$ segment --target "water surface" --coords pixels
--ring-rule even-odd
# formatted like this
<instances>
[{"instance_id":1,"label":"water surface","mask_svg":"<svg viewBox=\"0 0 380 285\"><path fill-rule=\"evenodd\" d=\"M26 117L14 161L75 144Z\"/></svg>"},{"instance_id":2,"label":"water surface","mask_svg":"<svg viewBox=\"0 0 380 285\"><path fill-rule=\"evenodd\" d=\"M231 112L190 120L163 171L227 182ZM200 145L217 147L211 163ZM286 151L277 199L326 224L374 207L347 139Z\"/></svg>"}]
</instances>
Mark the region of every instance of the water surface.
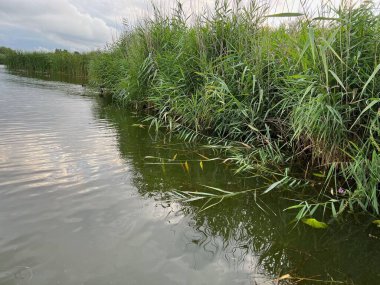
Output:
<instances>
[{"instance_id":1,"label":"water surface","mask_svg":"<svg viewBox=\"0 0 380 285\"><path fill-rule=\"evenodd\" d=\"M209 156L210 152L201 146L189 145L166 134L149 131L133 113L121 110L93 95L80 85L47 81L8 74L4 68L0 68L0 284L71 285L92 284L277 284L276 278L286 274L303 279L285 279L278 284L380 284L380 231L369 224L335 223L328 230L320 231L301 225L295 227L291 223L292 213L282 211L289 203L282 195L257 198L254 194L242 195L225 201L205 211L200 211L201 203L185 205L175 202L168 202L163 199L168 191L206 191L202 184L233 191L260 187L262 181L235 176L230 168L218 161L204 162L203 170L198 161L202 156ZM156 164L146 156L166 158L176 157L176 161L188 161L189 170L179 164L164 165Z\"/></svg>"}]
</instances>

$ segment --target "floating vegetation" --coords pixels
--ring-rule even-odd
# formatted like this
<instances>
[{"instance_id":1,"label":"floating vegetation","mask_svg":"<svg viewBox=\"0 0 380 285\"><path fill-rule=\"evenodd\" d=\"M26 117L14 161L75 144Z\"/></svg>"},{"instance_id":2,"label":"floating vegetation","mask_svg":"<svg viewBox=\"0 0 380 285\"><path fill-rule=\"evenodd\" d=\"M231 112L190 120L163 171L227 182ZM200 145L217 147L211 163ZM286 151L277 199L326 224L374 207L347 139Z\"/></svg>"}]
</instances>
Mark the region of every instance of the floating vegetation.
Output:
<instances>
[{"instance_id":1,"label":"floating vegetation","mask_svg":"<svg viewBox=\"0 0 380 285\"><path fill-rule=\"evenodd\" d=\"M324 229L328 227L328 225L326 223L322 222L319 221L314 218L305 218L301 220L303 221L302 222L307 225L313 228L320 229Z\"/></svg>"},{"instance_id":2,"label":"floating vegetation","mask_svg":"<svg viewBox=\"0 0 380 285\"><path fill-rule=\"evenodd\" d=\"M347 283L343 281L329 280L325 280L314 278L301 277L293 276L289 274L285 274L274 280L272 280L276 282L276 284L280 284L279 282L281 281L292 280L297 283L305 281L304 282L310 281L308 282L313 282L313 284L347 284Z\"/></svg>"}]
</instances>

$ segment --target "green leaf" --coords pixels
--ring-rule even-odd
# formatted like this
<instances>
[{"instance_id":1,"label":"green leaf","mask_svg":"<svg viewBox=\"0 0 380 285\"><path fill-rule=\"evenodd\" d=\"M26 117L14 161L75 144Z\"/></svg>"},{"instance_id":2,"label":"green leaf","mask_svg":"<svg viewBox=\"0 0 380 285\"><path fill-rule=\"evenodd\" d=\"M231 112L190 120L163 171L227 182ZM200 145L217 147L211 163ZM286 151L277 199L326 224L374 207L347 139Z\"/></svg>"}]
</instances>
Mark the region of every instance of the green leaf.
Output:
<instances>
[{"instance_id":1,"label":"green leaf","mask_svg":"<svg viewBox=\"0 0 380 285\"><path fill-rule=\"evenodd\" d=\"M328 86L329 77L328 74L328 66L326 52L326 48L320 46L320 53L323 65L324 70L325 72L326 86Z\"/></svg>"},{"instance_id":2,"label":"green leaf","mask_svg":"<svg viewBox=\"0 0 380 285\"><path fill-rule=\"evenodd\" d=\"M187 172L189 172L190 168L188 163L187 160L184 164L184 166Z\"/></svg>"},{"instance_id":3,"label":"green leaf","mask_svg":"<svg viewBox=\"0 0 380 285\"><path fill-rule=\"evenodd\" d=\"M318 209L319 205L320 204L316 204L310 212L311 217L317 209Z\"/></svg>"},{"instance_id":4,"label":"green leaf","mask_svg":"<svg viewBox=\"0 0 380 285\"><path fill-rule=\"evenodd\" d=\"M193 191L184 191L185 194L192 195L201 196L199 195L214 197L218 197L218 196L212 193L203 192Z\"/></svg>"},{"instance_id":5,"label":"green leaf","mask_svg":"<svg viewBox=\"0 0 380 285\"><path fill-rule=\"evenodd\" d=\"M310 27L308 32L309 36L310 45L313 59L314 65L316 61L315 41L314 29Z\"/></svg>"},{"instance_id":6,"label":"green leaf","mask_svg":"<svg viewBox=\"0 0 380 285\"><path fill-rule=\"evenodd\" d=\"M285 209L284 210L284 211L288 210L301 208L305 206L301 204L296 204L298 205L295 205L288 207Z\"/></svg>"},{"instance_id":7,"label":"green leaf","mask_svg":"<svg viewBox=\"0 0 380 285\"><path fill-rule=\"evenodd\" d=\"M308 219L304 218L306 219L302 219L302 222L314 228L319 229L324 229L328 227L327 223L321 222L313 218L306 218Z\"/></svg>"},{"instance_id":8,"label":"green leaf","mask_svg":"<svg viewBox=\"0 0 380 285\"><path fill-rule=\"evenodd\" d=\"M364 113L374 106L376 104L380 102L380 99L370 98L374 100L369 104L364 109L360 114L352 125L350 129L350 131L355 124L356 126L356 124Z\"/></svg>"},{"instance_id":9,"label":"green leaf","mask_svg":"<svg viewBox=\"0 0 380 285\"><path fill-rule=\"evenodd\" d=\"M145 125L141 124L132 124L133 127L145 128Z\"/></svg>"},{"instance_id":10,"label":"green leaf","mask_svg":"<svg viewBox=\"0 0 380 285\"><path fill-rule=\"evenodd\" d=\"M377 65L373 72L365 84L361 92L361 94L362 96L365 91L370 82L372 81L377 73L378 71L379 73L380 68L380 64L378 65Z\"/></svg>"},{"instance_id":11,"label":"green leaf","mask_svg":"<svg viewBox=\"0 0 380 285\"><path fill-rule=\"evenodd\" d=\"M336 32L334 32L328 40L321 38L321 40L325 45L325 47L329 49L338 59L341 63L348 67L345 61L343 61L343 60L333 48L331 45L334 41L334 38L336 34Z\"/></svg>"},{"instance_id":12,"label":"green leaf","mask_svg":"<svg viewBox=\"0 0 380 285\"><path fill-rule=\"evenodd\" d=\"M336 73L331 70L328 71L333 75L333 76L335 79L343 89L347 92L347 91L343 83L340 79Z\"/></svg>"},{"instance_id":13,"label":"green leaf","mask_svg":"<svg viewBox=\"0 0 380 285\"><path fill-rule=\"evenodd\" d=\"M252 130L256 132L260 132L258 129L253 126L249 124L246 125Z\"/></svg>"},{"instance_id":14,"label":"green leaf","mask_svg":"<svg viewBox=\"0 0 380 285\"><path fill-rule=\"evenodd\" d=\"M305 15L302 13L294 13L290 12L288 13L281 13L273 14L265 16L266 17L297 17Z\"/></svg>"},{"instance_id":15,"label":"green leaf","mask_svg":"<svg viewBox=\"0 0 380 285\"><path fill-rule=\"evenodd\" d=\"M190 202L195 201L207 198L203 196L201 197L193 197L185 200L183 201L187 203Z\"/></svg>"},{"instance_id":16,"label":"green leaf","mask_svg":"<svg viewBox=\"0 0 380 285\"><path fill-rule=\"evenodd\" d=\"M336 218L337 216L337 214L334 202L331 202L331 206L333 217Z\"/></svg>"},{"instance_id":17,"label":"green leaf","mask_svg":"<svg viewBox=\"0 0 380 285\"><path fill-rule=\"evenodd\" d=\"M203 205L199 212L201 212L205 211L210 208L222 202L224 198L223 196L218 202L212 204L207 206L208 207L204 207L205 205L205 204Z\"/></svg>"},{"instance_id":18,"label":"green leaf","mask_svg":"<svg viewBox=\"0 0 380 285\"><path fill-rule=\"evenodd\" d=\"M227 194L234 194L234 192L232 192L220 189L221 188L211 187L213 186L201 185L204 187L211 189Z\"/></svg>"},{"instance_id":19,"label":"green leaf","mask_svg":"<svg viewBox=\"0 0 380 285\"><path fill-rule=\"evenodd\" d=\"M380 227L380 220L375 220L371 222L376 225L378 227Z\"/></svg>"},{"instance_id":20,"label":"green leaf","mask_svg":"<svg viewBox=\"0 0 380 285\"><path fill-rule=\"evenodd\" d=\"M340 18L326 17L316 17L312 19L313 21L318 20L329 20L340 21Z\"/></svg>"},{"instance_id":21,"label":"green leaf","mask_svg":"<svg viewBox=\"0 0 380 285\"><path fill-rule=\"evenodd\" d=\"M278 186L282 183L288 178L286 177L284 177L284 178L270 185L263 193L264 194L268 193L269 192Z\"/></svg>"}]
</instances>

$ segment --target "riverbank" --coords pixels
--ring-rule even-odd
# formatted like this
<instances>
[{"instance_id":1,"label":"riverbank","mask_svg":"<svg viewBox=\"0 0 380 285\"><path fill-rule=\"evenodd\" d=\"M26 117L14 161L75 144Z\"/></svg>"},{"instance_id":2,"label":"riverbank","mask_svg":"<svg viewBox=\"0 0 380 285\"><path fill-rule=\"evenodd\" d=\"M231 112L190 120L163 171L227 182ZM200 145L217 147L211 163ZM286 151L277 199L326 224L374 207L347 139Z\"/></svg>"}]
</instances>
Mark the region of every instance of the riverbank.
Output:
<instances>
[{"instance_id":1,"label":"riverbank","mask_svg":"<svg viewBox=\"0 0 380 285\"><path fill-rule=\"evenodd\" d=\"M90 79L93 84L104 86L113 92L115 101L124 106L145 110L150 127L164 127L177 132L187 141L204 138L212 145L223 145L228 151L229 160L239 165L237 171L249 171L261 176L276 176L278 180L267 188L266 193L281 186L300 191L293 185L316 184L314 193L295 207L297 220L329 209L332 216L336 217L345 212L363 211L379 216L380 146L379 134L380 58L379 36L380 21L373 5L369 3L355 8L344 1L340 7L323 7L331 12L329 17L313 16L299 13L268 15L268 8L253 2L246 6L218 4L212 12L196 17L190 25L180 4L172 15L165 15L157 11L154 17L133 29L126 31L113 46L93 60L90 65ZM294 19L276 27L267 25L268 19L286 17Z\"/></svg>"},{"instance_id":2,"label":"riverbank","mask_svg":"<svg viewBox=\"0 0 380 285\"><path fill-rule=\"evenodd\" d=\"M350 6L348 1L343 1L340 7L320 7L325 16L300 13L269 14L269 7L252 2L247 6L239 6L238 2L217 5L215 9L189 19L180 4L170 16L155 10L155 16L124 32L118 40L104 52L95 54L88 63L89 83L112 93L114 102L125 108L135 109L146 115L145 123L157 130L162 127L177 133L186 141L202 139L211 147L222 151L227 158L224 162L234 162L237 172L252 173L270 181L261 192L269 192L282 187L294 192L297 204L289 210L295 211L296 220L306 217L328 214L335 217L348 212L365 212L379 217L380 145L379 101L380 93L379 71L380 67L380 21L374 5L370 3L360 6ZM232 195L219 188L216 201ZM269 25L269 19L289 19L280 25ZM205 199L201 194L192 194L185 199ZM309 192L299 199L299 193L305 189Z\"/></svg>"}]
</instances>

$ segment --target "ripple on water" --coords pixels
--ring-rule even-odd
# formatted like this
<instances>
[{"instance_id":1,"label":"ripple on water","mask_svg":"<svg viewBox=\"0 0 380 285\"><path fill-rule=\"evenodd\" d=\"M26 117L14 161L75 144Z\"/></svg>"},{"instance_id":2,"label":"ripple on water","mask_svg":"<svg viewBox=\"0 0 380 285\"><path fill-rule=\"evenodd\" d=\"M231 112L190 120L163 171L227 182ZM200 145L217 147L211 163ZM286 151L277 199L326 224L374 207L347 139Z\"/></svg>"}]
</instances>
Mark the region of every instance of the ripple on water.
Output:
<instances>
[{"instance_id":1,"label":"ripple on water","mask_svg":"<svg viewBox=\"0 0 380 285\"><path fill-rule=\"evenodd\" d=\"M244 244L228 241L221 234L212 232L205 222L203 226L196 225L194 213L185 211L177 204L156 201L153 195L147 195L150 190L194 187L193 183L180 168L172 168L166 178L160 167L149 166L142 175L143 158L152 151L156 139L138 128L131 127L132 121L125 122L121 113L121 126L112 124L94 98L83 96L83 88L76 85L42 81L29 78L23 78L7 74L0 67L0 81L2 85L0 98L0 283L6 285L20 284L39 285L63 284L67 285L94 284L249 284L257 261L253 255L245 250ZM120 145L124 140L130 142L127 149ZM122 141L120 135L127 135ZM215 179L210 176L202 179Z\"/></svg>"}]
</instances>

